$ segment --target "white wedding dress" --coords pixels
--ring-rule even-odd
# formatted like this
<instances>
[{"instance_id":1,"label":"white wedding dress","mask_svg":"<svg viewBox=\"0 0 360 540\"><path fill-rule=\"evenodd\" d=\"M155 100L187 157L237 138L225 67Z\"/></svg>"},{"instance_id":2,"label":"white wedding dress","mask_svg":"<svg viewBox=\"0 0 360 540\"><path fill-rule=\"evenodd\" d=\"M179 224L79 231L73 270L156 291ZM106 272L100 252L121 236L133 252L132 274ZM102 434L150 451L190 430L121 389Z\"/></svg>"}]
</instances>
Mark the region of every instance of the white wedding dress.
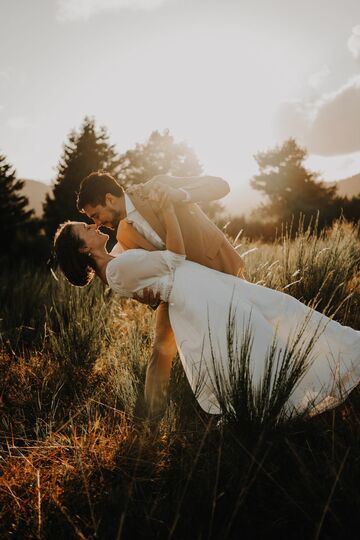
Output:
<instances>
[{"instance_id":1,"label":"white wedding dress","mask_svg":"<svg viewBox=\"0 0 360 540\"><path fill-rule=\"evenodd\" d=\"M169 314L180 358L190 385L201 407L208 413L217 414L221 412L217 397L215 372L219 372L226 378L229 366L228 351L229 309L231 309L234 325L234 338L240 343L249 323L253 334L253 340L250 364L254 386L260 384L264 373L266 358L275 336L277 350L282 349L306 320L306 330L298 347L304 349L315 333L317 338L311 352L311 360L305 374L292 393L286 405L290 414L311 409L316 413L340 403L360 381L360 332L336 322L308 307L290 295L242 280L186 260L184 256L166 250L149 252L141 249L133 249L120 254L108 263L106 273L109 286L123 297L132 297L135 292L141 295L142 288L147 287L159 292L162 299L169 303Z\"/></svg>"}]
</instances>

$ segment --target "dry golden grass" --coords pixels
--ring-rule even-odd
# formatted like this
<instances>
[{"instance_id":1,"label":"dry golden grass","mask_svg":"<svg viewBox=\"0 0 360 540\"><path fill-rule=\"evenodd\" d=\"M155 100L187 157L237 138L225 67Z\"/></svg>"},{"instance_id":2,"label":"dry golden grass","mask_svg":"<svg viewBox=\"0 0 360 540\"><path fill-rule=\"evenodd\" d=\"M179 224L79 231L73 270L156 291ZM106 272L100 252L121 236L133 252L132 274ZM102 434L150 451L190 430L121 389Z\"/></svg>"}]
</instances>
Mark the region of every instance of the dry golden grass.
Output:
<instances>
[{"instance_id":1,"label":"dry golden grass","mask_svg":"<svg viewBox=\"0 0 360 540\"><path fill-rule=\"evenodd\" d=\"M201 412L188 386L179 362L175 362L172 373L169 406L162 420L156 425L146 418L143 394L146 365L153 337L154 314L144 306L131 301L120 300L97 285L92 291L76 291L65 283L40 273L26 274L29 282L10 290L16 276L7 277L4 271L0 276L1 347L0 356L0 537L5 538L112 538L225 538L249 538L269 536L300 538L351 537L351 528L357 525L357 510L359 505L360 395L356 390L343 406L306 421L301 420L265 430L260 425L245 432L241 418L225 425ZM303 231L294 241L285 236L272 246L241 241L240 252L246 252L247 279L285 291L307 302L320 301L320 308L336 312L335 318L356 328L360 328L360 246L358 229L338 223L333 230L319 236ZM19 304L23 321L8 308ZM31 310L32 290L43 291L34 303ZM69 332L76 318L77 334ZM10 304L1 303L5 297Z\"/></svg>"}]
</instances>

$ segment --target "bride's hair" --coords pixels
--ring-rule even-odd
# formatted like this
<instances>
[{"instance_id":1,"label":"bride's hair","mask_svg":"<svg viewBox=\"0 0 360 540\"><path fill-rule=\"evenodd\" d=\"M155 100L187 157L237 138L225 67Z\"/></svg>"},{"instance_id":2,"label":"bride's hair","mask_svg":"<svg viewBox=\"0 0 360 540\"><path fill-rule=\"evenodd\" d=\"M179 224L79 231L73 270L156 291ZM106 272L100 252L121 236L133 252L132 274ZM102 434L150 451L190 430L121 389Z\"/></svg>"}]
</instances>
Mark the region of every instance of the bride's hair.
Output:
<instances>
[{"instance_id":1,"label":"bride's hair","mask_svg":"<svg viewBox=\"0 0 360 540\"><path fill-rule=\"evenodd\" d=\"M79 252L80 248L85 247L84 241L75 234L73 227L73 222L67 221L59 226L54 237L54 247L59 265L63 273L70 283L77 286L85 286L93 279L95 272L95 263L92 257L85 253Z\"/></svg>"}]
</instances>

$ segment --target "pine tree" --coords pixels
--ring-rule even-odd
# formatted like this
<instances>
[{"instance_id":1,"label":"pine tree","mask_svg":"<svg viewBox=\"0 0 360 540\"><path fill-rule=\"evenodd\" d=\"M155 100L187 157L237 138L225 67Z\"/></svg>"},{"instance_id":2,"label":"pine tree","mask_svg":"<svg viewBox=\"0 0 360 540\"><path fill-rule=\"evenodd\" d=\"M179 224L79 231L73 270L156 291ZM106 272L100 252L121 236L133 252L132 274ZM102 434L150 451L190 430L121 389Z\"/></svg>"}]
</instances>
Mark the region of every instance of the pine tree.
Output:
<instances>
[{"instance_id":1,"label":"pine tree","mask_svg":"<svg viewBox=\"0 0 360 540\"><path fill-rule=\"evenodd\" d=\"M293 217L298 218L300 214L310 217L315 215L319 210L322 223L333 218L336 211L335 204L336 186L327 187L319 179L319 175L305 168L303 162L307 155L306 150L298 145L294 139L290 138L280 146L265 152L261 152L255 155L260 171L250 182L254 189L262 191L267 196L268 202L262 206L261 210L264 215L275 220L290 221Z\"/></svg>"},{"instance_id":2,"label":"pine tree","mask_svg":"<svg viewBox=\"0 0 360 540\"><path fill-rule=\"evenodd\" d=\"M92 172L101 169L105 170L118 179L117 171L119 160L113 145L109 145L107 130L103 127L97 128L94 119L86 116L79 132L72 130L64 147L63 154L60 160L52 196L47 196L44 206L44 221L47 234L52 238L59 224L67 220L85 220L84 215L79 213L76 207L76 198L82 179Z\"/></svg>"},{"instance_id":3,"label":"pine tree","mask_svg":"<svg viewBox=\"0 0 360 540\"><path fill-rule=\"evenodd\" d=\"M172 135L170 135L169 130L165 130L162 134L158 131L152 132L147 142L142 144L136 144L135 148L127 151L121 155L119 160L120 166L120 170L119 175L121 184L125 187L144 182L156 175L168 175L185 177L192 176L198 176L202 174L202 167L194 151L184 142L176 143ZM221 203L217 201L213 201L202 204L201 206L205 213L212 219L217 219L223 210Z\"/></svg>"},{"instance_id":4,"label":"pine tree","mask_svg":"<svg viewBox=\"0 0 360 540\"><path fill-rule=\"evenodd\" d=\"M29 202L27 198L20 193L24 185L24 181L17 179L15 170L7 161L5 155L0 154L0 237L1 239L0 244L1 254L7 252L13 247L13 243L16 237L20 235L28 227L33 211L25 209Z\"/></svg>"},{"instance_id":5,"label":"pine tree","mask_svg":"<svg viewBox=\"0 0 360 540\"><path fill-rule=\"evenodd\" d=\"M148 140L145 144L136 144L135 148L129 150L120 156L119 162L120 166L120 171L119 175L121 183L124 187L135 184L144 182L156 175L163 174L167 174L175 176L197 176L201 174L202 168L193 150L183 142L175 143L174 138L170 135L167 129L162 134L157 131L152 132Z\"/></svg>"}]
</instances>

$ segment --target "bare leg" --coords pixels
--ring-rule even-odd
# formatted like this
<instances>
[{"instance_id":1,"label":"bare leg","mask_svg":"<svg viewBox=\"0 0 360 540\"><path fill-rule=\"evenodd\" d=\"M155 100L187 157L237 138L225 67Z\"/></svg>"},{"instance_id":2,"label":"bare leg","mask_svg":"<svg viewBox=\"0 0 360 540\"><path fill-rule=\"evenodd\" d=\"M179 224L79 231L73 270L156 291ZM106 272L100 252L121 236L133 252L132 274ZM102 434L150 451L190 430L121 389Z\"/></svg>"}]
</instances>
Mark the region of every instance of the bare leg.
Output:
<instances>
[{"instance_id":1,"label":"bare leg","mask_svg":"<svg viewBox=\"0 0 360 540\"><path fill-rule=\"evenodd\" d=\"M145 397L151 416L159 415L163 413L166 405L166 397L172 362L177 350L174 335L170 323L168 312L168 303L161 303L157 309L155 338L151 355L147 368L145 384Z\"/></svg>"}]
</instances>

